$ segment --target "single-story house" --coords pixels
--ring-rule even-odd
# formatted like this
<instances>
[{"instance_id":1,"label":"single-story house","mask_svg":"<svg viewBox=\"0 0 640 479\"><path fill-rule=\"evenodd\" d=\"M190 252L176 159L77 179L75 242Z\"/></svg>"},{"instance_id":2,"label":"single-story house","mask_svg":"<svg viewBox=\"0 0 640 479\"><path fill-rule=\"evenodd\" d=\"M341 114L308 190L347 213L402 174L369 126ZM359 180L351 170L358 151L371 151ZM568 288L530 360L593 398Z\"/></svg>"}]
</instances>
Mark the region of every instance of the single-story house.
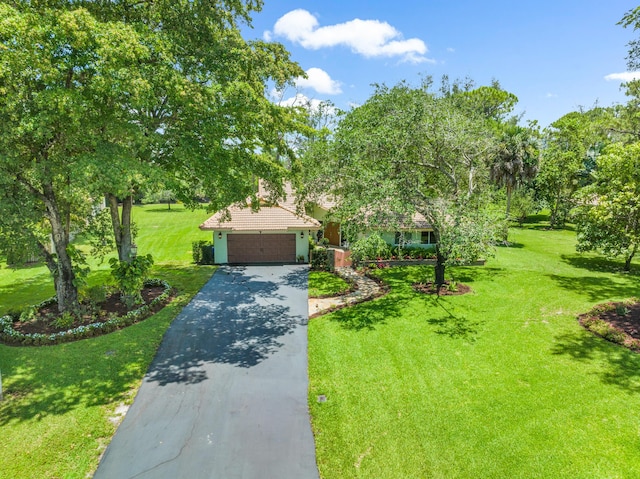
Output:
<instances>
[{"instance_id":1,"label":"single-story house","mask_svg":"<svg viewBox=\"0 0 640 479\"><path fill-rule=\"evenodd\" d=\"M214 248L214 263L219 264L282 263L309 262L309 236L314 237L321 226L317 220L305 214L299 214L291 200L272 203L268 203L265 199L261 199L260 209L253 211L250 204L243 206L234 205L213 215L200 226L201 230L212 231Z\"/></svg>"},{"instance_id":2,"label":"single-story house","mask_svg":"<svg viewBox=\"0 0 640 479\"><path fill-rule=\"evenodd\" d=\"M279 263L309 262L309 237L316 239L320 236L328 239L330 245L338 247L349 246L343 237L340 224L328 220L331 209L336 206L336 201L326 196L308 204L305 213L301 213L296 206L294 192L289 184L285 185L287 197L274 203L268 201L268 194L260 184L258 195L261 207L255 212L248 201L246 205L234 205L213 215L200 226L201 230L212 231L214 248L214 263L219 264ZM429 246L435 244L432 227L422 214L416 213L397 231L378 230L384 240L391 245Z\"/></svg>"},{"instance_id":3,"label":"single-story house","mask_svg":"<svg viewBox=\"0 0 640 479\"><path fill-rule=\"evenodd\" d=\"M404 245L428 247L435 244L435 239L432 226L422 214L418 213L414 213L409 221L404 221L402 225L398 230L380 227L375 230L371 230L365 234L365 236L376 230L388 244L393 246ZM328 239L331 246L349 246L344 238L341 230L340 223L332 222L326 220L331 211L338 203L329 197L324 196L313 202L307 208L307 213L312 217L318 220L322 225L322 236Z\"/></svg>"}]
</instances>

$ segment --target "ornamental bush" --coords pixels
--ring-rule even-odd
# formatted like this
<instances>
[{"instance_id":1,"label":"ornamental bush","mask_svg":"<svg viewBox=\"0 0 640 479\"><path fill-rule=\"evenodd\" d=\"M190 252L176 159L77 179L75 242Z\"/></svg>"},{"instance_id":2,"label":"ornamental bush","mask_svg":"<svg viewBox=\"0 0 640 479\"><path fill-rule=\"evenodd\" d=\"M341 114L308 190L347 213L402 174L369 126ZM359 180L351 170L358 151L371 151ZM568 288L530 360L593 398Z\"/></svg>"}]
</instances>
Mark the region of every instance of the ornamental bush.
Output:
<instances>
[{"instance_id":1,"label":"ornamental bush","mask_svg":"<svg viewBox=\"0 0 640 479\"><path fill-rule=\"evenodd\" d=\"M364 238L361 238L351 245L351 258L356 264L364 260L389 259L391 256L392 249L391 248L378 233L374 233Z\"/></svg>"},{"instance_id":2,"label":"ornamental bush","mask_svg":"<svg viewBox=\"0 0 640 479\"><path fill-rule=\"evenodd\" d=\"M144 256L136 256L129 262L120 261L116 258L111 258L109 261L116 284L121 293L124 304L129 308L136 304L142 303L141 291L150 270L153 264L153 257L149 254Z\"/></svg>"}]
</instances>

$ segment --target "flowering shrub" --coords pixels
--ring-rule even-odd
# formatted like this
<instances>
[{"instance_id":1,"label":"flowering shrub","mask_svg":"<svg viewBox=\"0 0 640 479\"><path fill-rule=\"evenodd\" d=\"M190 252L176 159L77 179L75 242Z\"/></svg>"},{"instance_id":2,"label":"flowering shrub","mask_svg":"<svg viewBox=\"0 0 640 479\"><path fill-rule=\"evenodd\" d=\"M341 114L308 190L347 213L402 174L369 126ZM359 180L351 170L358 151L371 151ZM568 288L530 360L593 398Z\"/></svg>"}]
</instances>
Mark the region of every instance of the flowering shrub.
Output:
<instances>
[{"instance_id":1,"label":"flowering shrub","mask_svg":"<svg viewBox=\"0 0 640 479\"><path fill-rule=\"evenodd\" d=\"M161 286L165 289L162 294L157 297L151 302L122 316L113 316L102 322L98 322L51 334L34 333L26 334L16 331L13 327L13 318L9 315L0 317L0 341L11 344L30 345L51 345L81 339L115 331L120 328L131 325L148 317L151 313L152 308L168 299L171 293L171 287L166 281L158 279L150 279L145 281L144 286L151 287ZM41 303L35 307L39 309L56 303L56 298L51 298Z\"/></svg>"}]
</instances>

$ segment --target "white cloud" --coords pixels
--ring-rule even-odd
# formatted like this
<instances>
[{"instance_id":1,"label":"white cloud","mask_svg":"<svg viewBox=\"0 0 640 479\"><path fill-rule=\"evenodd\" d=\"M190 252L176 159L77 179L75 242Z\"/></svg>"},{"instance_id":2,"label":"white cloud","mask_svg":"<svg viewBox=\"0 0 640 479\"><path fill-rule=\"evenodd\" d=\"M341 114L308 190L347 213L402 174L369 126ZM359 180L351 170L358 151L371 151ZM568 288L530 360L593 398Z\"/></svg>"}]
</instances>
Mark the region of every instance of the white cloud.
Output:
<instances>
[{"instance_id":1,"label":"white cloud","mask_svg":"<svg viewBox=\"0 0 640 479\"><path fill-rule=\"evenodd\" d=\"M614 81L619 80L617 81L627 82L635 80L640 78L640 71L635 71L633 72L629 72L615 73L609 74L604 77L606 81Z\"/></svg>"},{"instance_id":2,"label":"white cloud","mask_svg":"<svg viewBox=\"0 0 640 479\"><path fill-rule=\"evenodd\" d=\"M545 95L546 98L557 98L558 96L557 94L551 93L550 92Z\"/></svg>"},{"instance_id":3,"label":"white cloud","mask_svg":"<svg viewBox=\"0 0 640 479\"><path fill-rule=\"evenodd\" d=\"M303 9L297 9L286 14L276 21L273 32L265 32L265 38L270 38L274 35L283 37L308 49L314 50L342 45L350 48L354 52L368 58L377 57L399 57L404 61L415 63L434 62L425 56L428 50L426 45L422 40L415 38L404 40L401 33L388 23L377 20L366 20L356 19L338 24L320 27L317 18L309 12Z\"/></svg>"},{"instance_id":4,"label":"white cloud","mask_svg":"<svg viewBox=\"0 0 640 479\"><path fill-rule=\"evenodd\" d=\"M308 78L298 77L296 81L296 85L301 88L311 88L321 94L335 95L342 93L342 90L339 82L332 79L327 72L319 68L309 68L306 72Z\"/></svg>"}]
</instances>

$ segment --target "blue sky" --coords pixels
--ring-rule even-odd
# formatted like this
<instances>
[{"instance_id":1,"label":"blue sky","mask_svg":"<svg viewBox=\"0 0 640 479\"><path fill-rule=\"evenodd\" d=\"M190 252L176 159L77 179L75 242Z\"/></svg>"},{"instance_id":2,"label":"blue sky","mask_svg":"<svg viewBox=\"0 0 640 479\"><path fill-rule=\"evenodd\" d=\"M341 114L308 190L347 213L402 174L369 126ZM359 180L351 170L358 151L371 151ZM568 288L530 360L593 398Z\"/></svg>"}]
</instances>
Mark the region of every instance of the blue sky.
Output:
<instances>
[{"instance_id":1,"label":"blue sky","mask_svg":"<svg viewBox=\"0 0 640 479\"><path fill-rule=\"evenodd\" d=\"M485 1L425 0L321 1L265 0L263 10L253 16L253 28L243 30L245 38L266 38L282 43L311 78L284 92L285 101L298 94L313 100L330 100L339 107L345 109L365 102L372 92L374 83L394 84L403 79L417 85L423 76L430 75L438 82L445 73L452 79L470 77L480 86L497 79L503 88L520 98L515 113L524 113L524 119L538 120L542 127L579 107L590 108L597 102L602 106L626 102L618 77L626 72L626 43L634 37L634 31L615 25L625 13L638 5L631 1L613 0L555 0L526 1L508 0Z\"/></svg>"}]
</instances>

